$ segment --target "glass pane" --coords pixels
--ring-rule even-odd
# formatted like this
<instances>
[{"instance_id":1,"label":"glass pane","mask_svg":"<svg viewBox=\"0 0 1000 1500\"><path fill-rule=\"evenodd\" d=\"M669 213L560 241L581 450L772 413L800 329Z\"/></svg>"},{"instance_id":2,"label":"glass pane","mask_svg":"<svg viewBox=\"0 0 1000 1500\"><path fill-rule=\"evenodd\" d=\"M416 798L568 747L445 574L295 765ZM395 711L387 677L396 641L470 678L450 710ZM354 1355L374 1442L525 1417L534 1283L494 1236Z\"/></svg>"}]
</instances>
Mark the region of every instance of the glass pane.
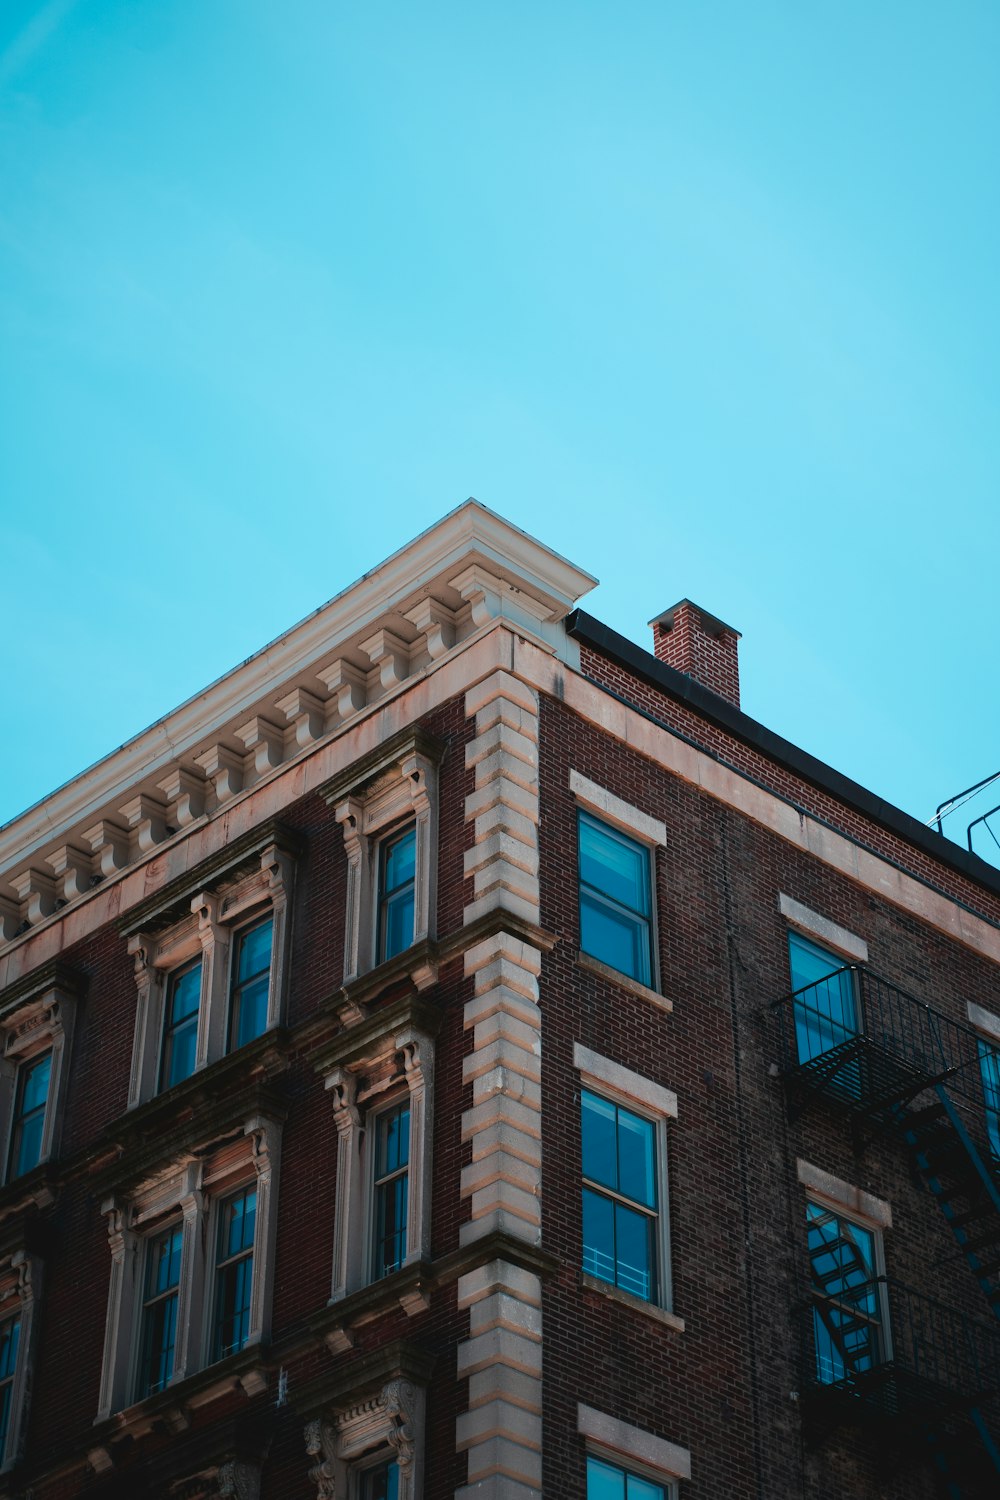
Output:
<instances>
[{"instance_id":1,"label":"glass pane","mask_svg":"<svg viewBox=\"0 0 1000 1500\"><path fill-rule=\"evenodd\" d=\"M144 1334L144 1344L146 1352L140 1390L140 1395L146 1395L161 1389L167 1384L173 1372L178 1298L176 1294L159 1299L146 1310Z\"/></svg>"},{"instance_id":2,"label":"glass pane","mask_svg":"<svg viewBox=\"0 0 1000 1500\"><path fill-rule=\"evenodd\" d=\"M614 1104L584 1089L581 1094L582 1116L583 1175L614 1190L618 1187L616 1137L616 1109Z\"/></svg>"},{"instance_id":3,"label":"glass pane","mask_svg":"<svg viewBox=\"0 0 1000 1500\"><path fill-rule=\"evenodd\" d=\"M220 1259L226 1259L252 1247L254 1240L256 1201L256 1187L245 1191L224 1205L222 1221L220 1228Z\"/></svg>"},{"instance_id":4,"label":"glass pane","mask_svg":"<svg viewBox=\"0 0 1000 1500\"><path fill-rule=\"evenodd\" d=\"M376 1177L381 1178L398 1170L408 1163L410 1111L407 1105L377 1116L377 1150Z\"/></svg>"},{"instance_id":5,"label":"glass pane","mask_svg":"<svg viewBox=\"0 0 1000 1500\"><path fill-rule=\"evenodd\" d=\"M618 1187L623 1196L653 1209L656 1205L655 1162L655 1136L653 1123L623 1109L618 1109L618 1154L619 1160Z\"/></svg>"},{"instance_id":6,"label":"glass pane","mask_svg":"<svg viewBox=\"0 0 1000 1500\"><path fill-rule=\"evenodd\" d=\"M615 1203L616 1266L616 1282L623 1290L645 1300L653 1300L656 1293L654 1281L653 1230L655 1220L644 1214L632 1210L619 1203Z\"/></svg>"},{"instance_id":7,"label":"glass pane","mask_svg":"<svg viewBox=\"0 0 1000 1500\"><path fill-rule=\"evenodd\" d=\"M626 1500L664 1500L665 1493L663 1487L645 1479L628 1474Z\"/></svg>"},{"instance_id":8,"label":"glass pane","mask_svg":"<svg viewBox=\"0 0 1000 1500\"><path fill-rule=\"evenodd\" d=\"M579 837L580 884L592 886L631 911L646 917L650 916L651 904L649 885L649 853L644 847L584 814L580 814Z\"/></svg>"},{"instance_id":9,"label":"glass pane","mask_svg":"<svg viewBox=\"0 0 1000 1500\"><path fill-rule=\"evenodd\" d=\"M853 975L842 959L795 933L789 933L789 955L792 989L796 994L794 1008L799 1062L806 1062L830 1050L857 1033Z\"/></svg>"},{"instance_id":10,"label":"glass pane","mask_svg":"<svg viewBox=\"0 0 1000 1500\"><path fill-rule=\"evenodd\" d=\"M17 1123L15 1134L15 1146L12 1173L14 1177L20 1176L34 1168L40 1162L44 1121L44 1108Z\"/></svg>"},{"instance_id":11,"label":"glass pane","mask_svg":"<svg viewBox=\"0 0 1000 1500\"><path fill-rule=\"evenodd\" d=\"M273 924L273 919L270 918L243 933L240 939L240 948L237 972L237 980L241 984L247 980L268 970L270 965Z\"/></svg>"},{"instance_id":12,"label":"glass pane","mask_svg":"<svg viewBox=\"0 0 1000 1500\"><path fill-rule=\"evenodd\" d=\"M192 1075L195 1068L197 1036L197 1017L195 1016L173 1031L167 1039L163 1088L169 1088Z\"/></svg>"},{"instance_id":13,"label":"glass pane","mask_svg":"<svg viewBox=\"0 0 1000 1500\"><path fill-rule=\"evenodd\" d=\"M382 914L382 945L381 960L386 960L404 951L413 943L414 919L414 891L411 885L384 899Z\"/></svg>"},{"instance_id":14,"label":"glass pane","mask_svg":"<svg viewBox=\"0 0 1000 1500\"><path fill-rule=\"evenodd\" d=\"M0 1329L0 1380L5 1380L13 1376L16 1364L19 1339L20 1322L19 1318L14 1318L3 1325Z\"/></svg>"},{"instance_id":15,"label":"glass pane","mask_svg":"<svg viewBox=\"0 0 1000 1500\"><path fill-rule=\"evenodd\" d=\"M150 1243L147 1265L147 1298L165 1292L179 1284L182 1241L182 1229L179 1225Z\"/></svg>"},{"instance_id":16,"label":"glass pane","mask_svg":"<svg viewBox=\"0 0 1000 1500\"><path fill-rule=\"evenodd\" d=\"M44 1107L47 1097L51 1068L51 1052L25 1067L23 1074L21 1113L26 1114Z\"/></svg>"},{"instance_id":17,"label":"glass pane","mask_svg":"<svg viewBox=\"0 0 1000 1500\"><path fill-rule=\"evenodd\" d=\"M396 1462L391 1462L367 1473L364 1477L363 1492L364 1500L398 1500L399 1486L399 1470Z\"/></svg>"},{"instance_id":18,"label":"glass pane","mask_svg":"<svg viewBox=\"0 0 1000 1500\"><path fill-rule=\"evenodd\" d=\"M416 829L412 827L403 834L382 846L383 862L383 875L382 888L385 893L391 893L406 884L414 881L415 873Z\"/></svg>"},{"instance_id":19,"label":"glass pane","mask_svg":"<svg viewBox=\"0 0 1000 1500\"><path fill-rule=\"evenodd\" d=\"M625 1500L625 1473L620 1469L607 1464L593 1457L587 1457L587 1487L586 1500Z\"/></svg>"},{"instance_id":20,"label":"glass pane","mask_svg":"<svg viewBox=\"0 0 1000 1500\"><path fill-rule=\"evenodd\" d=\"M263 1034L267 1026L268 999L269 993L269 974L265 973L263 977L245 986L238 994L236 1004L235 1048L241 1047Z\"/></svg>"},{"instance_id":21,"label":"glass pane","mask_svg":"<svg viewBox=\"0 0 1000 1500\"><path fill-rule=\"evenodd\" d=\"M985 1114L989 1143L993 1156L1000 1158L1000 1051L984 1041L980 1039L978 1045L981 1078L984 1096Z\"/></svg>"},{"instance_id":22,"label":"glass pane","mask_svg":"<svg viewBox=\"0 0 1000 1500\"><path fill-rule=\"evenodd\" d=\"M200 1002L202 965L198 963L172 979L170 986L169 1018L168 1025L175 1026L184 1019L197 1014Z\"/></svg>"},{"instance_id":23,"label":"glass pane","mask_svg":"<svg viewBox=\"0 0 1000 1500\"><path fill-rule=\"evenodd\" d=\"M649 926L646 921L608 903L581 887L580 897L581 947L583 951L644 984L650 984Z\"/></svg>"},{"instance_id":24,"label":"glass pane","mask_svg":"<svg viewBox=\"0 0 1000 1500\"><path fill-rule=\"evenodd\" d=\"M407 1220L408 1174L403 1174L376 1188L375 1262L374 1275L378 1277L389 1274L401 1266L405 1257Z\"/></svg>"},{"instance_id":25,"label":"glass pane","mask_svg":"<svg viewBox=\"0 0 1000 1500\"><path fill-rule=\"evenodd\" d=\"M614 1283L616 1278L614 1230L614 1205L612 1200L585 1187L582 1194L583 1206L583 1270L600 1279Z\"/></svg>"},{"instance_id":26,"label":"glass pane","mask_svg":"<svg viewBox=\"0 0 1000 1500\"><path fill-rule=\"evenodd\" d=\"M882 1359L882 1325L881 1292L876 1283L876 1236L864 1227L842 1218L835 1212L812 1202L807 1203L808 1248L814 1295L813 1323L817 1381L831 1383L870 1369Z\"/></svg>"},{"instance_id":27,"label":"glass pane","mask_svg":"<svg viewBox=\"0 0 1000 1500\"><path fill-rule=\"evenodd\" d=\"M249 1313L252 1276L252 1256L248 1256L232 1263L219 1272L217 1280L217 1313L216 1358L221 1358L242 1348L245 1344L249 1329Z\"/></svg>"}]
</instances>

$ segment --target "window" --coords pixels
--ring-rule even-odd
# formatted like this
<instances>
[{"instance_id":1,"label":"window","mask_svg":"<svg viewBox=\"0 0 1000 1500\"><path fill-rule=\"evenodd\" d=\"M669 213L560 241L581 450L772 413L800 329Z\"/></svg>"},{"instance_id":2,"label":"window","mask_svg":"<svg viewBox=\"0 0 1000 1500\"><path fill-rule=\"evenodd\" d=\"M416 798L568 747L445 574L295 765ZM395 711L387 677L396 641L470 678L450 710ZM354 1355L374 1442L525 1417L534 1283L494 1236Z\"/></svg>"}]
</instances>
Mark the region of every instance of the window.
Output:
<instances>
[{"instance_id":1,"label":"window","mask_svg":"<svg viewBox=\"0 0 1000 1500\"><path fill-rule=\"evenodd\" d=\"M408 1102L391 1110L383 1112L375 1117L374 1188L373 1192L374 1246L373 1279L378 1279L403 1265L406 1253L410 1108Z\"/></svg>"},{"instance_id":2,"label":"window","mask_svg":"<svg viewBox=\"0 0 1000 1500\"><path fill-rule=\"evenodd\" d=\"M205 1144L196 1153L197 1160L169 1165L134 1190L105 1200L112 1268L98 1421L268 1337L276 1228L277 1160L280 1149L281 1125L256 1114L243 1123L243 1137Z\"/></svg>"},{"instance_id":3,"label":"window","mask_svg":"<svg viewBox=\"0 0 1000 1500\"><path fill-rule=\"evenodd\" d=\"M582 1240L582 1268L584 1276L617 1289L622 1294L661 1309L670 1308L669 1246L667 1218L666 1120L677 1116L677 1098L671 1091L575 1043L574 1064L581 1076ZM680 1329L684 1325L665 1311L656 1315Z\"/></svg>"},{"instance_id":4,"label":"window","mask_svg":"<svg viewBox=\"0 0 1000 1500\"><path fill-rule=\"evenodd\" d=\"M386 1464L380 1464L377 1468L369 1470L362 1475L361 1500L399 1500L399 1465L393 1461Z\"/></svg>"},{"instance_id":5,"label":"window","mask_svg":"<svg viewBox=\"0 0 1000 1500\"><path fill-rule=\"evenodd\" d=\"M336 1046L348 1053L349 1063L337 1064L335 1049L325 1083L332 1097L338 1140L337 1181L331 1302L341 1300L366 1285L429 1257L434 1042L409 1021L369 1041L363 1050L356 1049L349 1027L338 1037Z\"/></svg>"},{"instance_id":6,"label":"window","mask_svg":"<svg viewBox=\"0 0 1000 1500\"><path fill-rule=\"evenodd\" d=\"M277 839L273 824L242 847L234 844L229 876L210 891L189 889L169 906L146 908L129 934L129 952L134 957L138 999L129 1100L130 1109L175 1086L228 1053L241 1048L282 1022L290 931L289 904L293 875L293 837L283 830Z\"/></svg>"},{"instance_id":7,"label":"window","mask_svg":"<svg viewBox=\"0 0 1000 1500\"><path fill-rule=\"evenodd\" d=\"M0 1454L6 1454L10 1432L15 1378L20 1338L21 1320L19 1315L9 1319L0 1326Z\"/></svg>"},{"instance_id":8,"label":"window","mask_svg":"<svg viewBox=\"0 0 1000 1500\"><path fill-rule=\"evenodd\" d=\"M52 1065L52 1054L48 1052L19 1066L17 1077L16 1099L11 1141L11 1149L8 1181L19 1177L34 1168L41 1161L43 1132Z\"/></svg>"},{"instance_id":9,"label":"window","mask_svg":"<svg viewBox=\"0 0 1000 1500\"><path fill-rule=\"evenodd\" d=\"M233 966L229 1042L229 1050L236 1050L260 1036L267 1028L274 919L269 917L238 934Z\"/></svg>"},{"instance_id":10,"label":"window","mask_svg":"<svg viewBox=\"0 0 1000 1500\"><path fill-rule=\"evenodd\" d=\"M1000 1159L1000 1049L979 1037L977 1041L981 1081L983 1090L986 1127L990 1150L994 1157Z\"/></svg>"},{"instance_id":11,"label":"window","mask_svg":"<svg viewBox=\"0 0 1000 1500\"><path fill-rule=\"evenodd\" d=\"M586 1500L678 1500L678 1481L691 1478L691 1456L689 1451L670 1441L580 1402L577 1408L577 1429L587 1446L586 1472L587 1476Z\"/></svg>"},{"instance_id":12,"label":"window","mask_svg":"<svg viewBox=\"0 0 1000 1500\"><path fill-rule=\"evenodd\" d=\"M387 742L328 786L324 793L342 829L348 864L348 884L344 955L344 984L415 945L435 936L438 799L438 768L443 746L424 733L409 731Z\"/></svg>"},{"instance_id":13,"label":"window","mask_svg":"<svg viewBox=\"0 0 1000 1500\"><path fill-rule=\"evenodd\" d=\"M37 1306L41 1267L35 1257L21 1250L0 1258L0 1473L5 1473L16 1463L21 1454L23 1433L36 1328L35 1313Z\"/></svg>"},{"instance_id":14,"label":"window","mask_svg":"<svg viewBox=\"0 0 1000 1500\"><path fill-rule=\"evenodd\" d=\"M412 944L414 928L414 905L416 858L416 827L412 826L382 841L379 850L378 938L377 959L380 963L403 951Z\"/></svg>"},{"instance_id":15,"label":"window","mask_svg":"<svg viewBox=\"0 0 1000 1500\"><path fill-rule=\"evenodd\" d=\"M589 1457L587 1463L587 1500L666 1500L669 1493L664 1486L593 1457Z\"/></svg>"},{"instance_id":16,"label":"window","mask_svg":"<svg viewBox=\"0 0 1000 1500\"><path fill-rule=\"evenodd\" d=\"M581 950L647 986L652 985L652 910L649 849L581 810L579 816L579 885Z\"/></svg>"},{"instance_id":17,"label":"window","mask_svg":"<svg viewBox=\"0 0 1000 1500\"><path fill-rule=\"evenodd\" d=\"M658 1215L655 1128L652 1122L586 1089L582 1090L583 1215L583 1270L647 1301L658 1300L656 1252Z\"/></svg>"},{"instance_id":18,"label":"window","mask_svg":"<svg viewBox=\"0 0 1000 1500\"><path fill-rule=\"evenodd\" d=\"M256 1187L251 1186L221 1204L218 1217L213 1348L213 1359L218 1360L243 1348L249 1335L253 1255L257 1200Z\"/></svg>"},{"instance_id":19,"label":"window","mask_svg":"<svg viewBox=\"0 0 1000 1500\"><path fill-rule=\"evenodd\" d=\"M168 1383L173 1372L182 1248L182 1228L177 1224L147 1243L142 1338L137 1396L140 1399L161 1389Z\"/></svg>"},{"instance_id":20,"label":"window","mask_svg":"<svg viewBox=\"0 0 1000 1500\"><path fill-rule=\"evenodd\" d=\"M853 970L837 955L821 947L795 931L788 931L789 955L798 1057L800 1063L805 1063L833 1049L858 1034Z\"/></svg>"},{"instance_id":21,"label":"window","mask_svg":"<svg viewBox=\"0 0 1000 1500\"><path fill-rule=\"evenodd\" d=\"M835 1207L809 1199L806 1204L807 1240L813 1303L813 1329L816 1381L824 1385L849 1380L880 1365L887 1357L887 1337L884 1284L877 1279L882 1273L881 1238L876 1230L848 1218Z\"/></svg>"},{"instance_id":22,"label":"window","mask_svg":"<svg viewBox=\"0 0 1000 1500\"><path fill-rule=\"evenodd\" d=\"M189 1077L195 1071L199 1014L201 1002L203 964L199 961L171 975L168 980L159 1086L160 1091L171 1087Z\"/></svg>"},{"instance_id":23,"label":"window","mask_svg":"<svg viewBox=\"0 0 1000 1500\"><path fill-rule=\"evenodd\" d=\"M321 1492L351 1500L416 1500L423 1494L425 1391L405 1375L359 1389L346 1405L337 1404L323 1416L307 1423L304 1434L307 1453L317 1461L309 1474Z\"/></svg>"},{"instance_id":24,"label":"window","mask_svg":"<svg viewBox=\"0 0 1000 1500\"><path fill-rule=\"evenodd\" d=\"M4 1020L0 1025L0 1159L8 1183L25 1176L57 1155L68 1072L66 1062L71 1044L80 979L63 964L53 964L35 974L26 983L3 995Z\"/></svg>"}]
</instances>

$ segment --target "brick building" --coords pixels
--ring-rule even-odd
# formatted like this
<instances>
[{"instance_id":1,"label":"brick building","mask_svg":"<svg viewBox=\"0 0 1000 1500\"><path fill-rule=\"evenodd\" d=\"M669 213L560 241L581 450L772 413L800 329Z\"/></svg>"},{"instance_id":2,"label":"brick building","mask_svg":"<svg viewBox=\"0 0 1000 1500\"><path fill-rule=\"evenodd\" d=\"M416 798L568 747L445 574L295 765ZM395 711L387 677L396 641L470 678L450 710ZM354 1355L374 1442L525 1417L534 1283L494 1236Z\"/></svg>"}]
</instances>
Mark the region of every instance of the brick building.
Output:
<instances>
[{"instance_id":1,"label":"brick building","mask_svg":"<svg viewBox=\"0 0 1000 1500\"><path fill-rule=\"evenodd\" d=\"M0 831L0 1493L46 1500L234 1496L268 1500L531 1500L771 1500L775 1497L985 1497L1000 1494L1000 1188L1000 875L741 713L736 632L686 599L656 619L648 653L574 607L593 579L471 501L235 671Z\"/></svg>"}]
</instances>

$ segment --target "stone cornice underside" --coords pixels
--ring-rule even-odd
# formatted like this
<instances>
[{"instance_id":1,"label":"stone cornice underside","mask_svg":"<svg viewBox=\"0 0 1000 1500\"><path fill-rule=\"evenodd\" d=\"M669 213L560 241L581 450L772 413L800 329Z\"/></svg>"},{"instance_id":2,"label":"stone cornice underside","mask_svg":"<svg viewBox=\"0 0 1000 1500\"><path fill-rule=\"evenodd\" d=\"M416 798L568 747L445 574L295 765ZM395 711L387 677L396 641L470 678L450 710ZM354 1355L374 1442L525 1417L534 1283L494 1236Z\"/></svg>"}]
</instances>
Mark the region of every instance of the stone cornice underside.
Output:
<instances>
[{"instance_id":1,"label":"stone cornice underside","mask_svg":"<svg viewBox=\"0 0 1000 1500\"><path fill-rule=\"evenodd\" d=\"M544 641L561 654L578 650L566 637L560 622L595 579L472 500L463 505L279 639L98 764L0 830L0 942L9 941L175 838L216 817L247 791L437 666L502 619Z\"/></svg>"}]
</instances>

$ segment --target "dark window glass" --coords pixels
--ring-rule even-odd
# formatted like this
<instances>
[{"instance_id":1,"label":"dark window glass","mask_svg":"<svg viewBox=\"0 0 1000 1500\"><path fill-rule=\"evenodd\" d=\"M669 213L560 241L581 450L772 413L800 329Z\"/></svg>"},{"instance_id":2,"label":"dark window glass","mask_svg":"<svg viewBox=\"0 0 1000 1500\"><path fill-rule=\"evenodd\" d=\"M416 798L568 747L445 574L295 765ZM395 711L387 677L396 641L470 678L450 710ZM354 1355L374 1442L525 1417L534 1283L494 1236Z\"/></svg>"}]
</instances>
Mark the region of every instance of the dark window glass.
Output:
<instances>
[{"instance_id":1,"label":"dark window glass","mask_svg":"<svg viewBox=\"0 0 1000 1500\"><path fill-rule=\"evenodd\" d=\"M24 1064L18 1069L15 1115L13 1125L10 1160L10 1177L15 1178L29 1171L38 1164L41 1157L42 1139L51 1069L51 1052Z\"/></svg>"},{"instance_id":2,"label":"dark window glass","mask_svg":"<svg viewBox=\"0 0 1000 1500\"><path fill-rule=\"evenodd\" d=\"M0 1326L0 1460L4 1457L9 1436L12 1392L19 1344L20 1320L18 1316Z\"/></svg>"},{"instance_id":3,"label":"dark window glass","mask_svg":"<svg viewBox=\"0 0 1000 1500\"><path fill-rule=\"evenodd\" d=\"M373 1278L378 1279L402 1266L406 1251L410 1109L408 1103L375 1116L374 1208L374 1237Z\"/></svg>"},{"instance_id":4,"label":"dark window glass","mask_svg":"<svg viewBox=\"0 0 1000 1500\"><path fill-rule=\"evenodd\" d=\"M657 1298L657 1211L655 1126L649 1121L588 1090L582 1090L583 1227L583 1270L643 1299L653 1301Z\"/></svg>"},{"instance_id":5,"label":"dark window glass","mask_svg":"<svg viewBox=\"0 0 1000 1500\"><path fill-rule=\"evenodd\" d=\"M256 1186L245 1189L220 1205L217 1238L213 1358L220 1359L244 1347L249 1333L256 1207Z\"/></svg>"},{"instance_id":6,"label":"dark window glass","mask_svg":"<svg viewBox=\"0 0 1000 1500\"><path fill-rule=\"evenodd\" d=\"M807 1202L807 1239L813 1295L813 1321L817 1382L830 1385L868 1371L882 1363L884 1355L882 1286L877 1283L876 1238L872 1231L840 1216L836 1211L812 1202Z\"/></svg>"},{"instance_id":7,"label":"dark window glass","mask_svg":"<svg viewBox=\"0 0 1000 1500\"><path fill-rule=\"evenodd\" d=\"M646 985L652 983L650 854L647 848L583 812L579 813L579 877L581 950Z\"/></svg>"},{"instance_id":8,"label":"dark window glass","mask_svg":"<svg viewBox=\"0 0 1000 1500\"><path fill-rule=\"evenodd\" d=\"M794 932L789 932L789 956L799 1063L804 1063L827 1052L856 1035L857 1029L853 972L841 958Z\"/></svg>"},{"instance_id":9,"label":"dark window glass","mask_svg":"<svg viewBox=\"0 0 1000 1500\"><path fill-rule=\"evenodd\" d=\"M985 1115L990 1148L993 1156L1000 1159L1000 1050L979 1038L978 1047L981 1079L984 1097Z\"/></svg>"},{"instance_id":10,"label":"dark window glass","mask_svg":"<svg viewBox=\"0 0 1000 1500\"><path fill-rule=\"evenodd\" d=\"M662 1486L593 1457L587 1457L587 1500L665 1500L667 1492Z\"/></svg>"},{"instance_id":11,"label":"dark window glass","mask_svg":"<svg viewBox=\"0 0 1000 1500\"><path fill-rule=\"evenodd\" d=\"M378 962L389 959L409 947L413 943L416 839L416 828L412 825L405 830L382 841L379 847L378 944Z\"/></svg>"},{"instance_id":12,"label":"dark window glass","mask_svg":"<svg viewBox=\"0 0 1000 1500\"><path fill-rule=\"evenodd\" d=\"M273 918L269 917L238 934L233 965L233 979L231 1003L230 1049L235 1050L263 1034L267 1026L268 1001L273 927Z\"/></svg>"},{"instance_id":13,"label":"dark window glass","mask_svg":"<svg viewBox=\"0 0 1000 1500\"><path fill-rule=\"evenodd\" d=\"M152 1240L147 1245L138 1395L140 1399L162 1389L169 1381L173 1372L182 1246L182 1228L178 1224Z\"/></svg>"},{"instance_id":14,"label":"dark window glass","mask_svg":"<svg viewBox=\"0 0 1000 1500\"><path fill-rule=\"evenodd\" d=\"M197 1032L201 995L202 965L200 961L169 976L164 1019L164 1033L161 1066L160 1089L166 1089L190 1076L195 1068Z\"/></svg>"},{"instance_id":15,"label":"dark window glass","mask_svg":"<svg viewBox=\"0 0 1000 1500\"><path fill-rule=\"evenodd\" d=\"M362 1500L398 1500L399 1488L399 1471L397 1463L393 1461L366 1472L363 1477L362 1490Z\"/></svg>"}]
</instances>

